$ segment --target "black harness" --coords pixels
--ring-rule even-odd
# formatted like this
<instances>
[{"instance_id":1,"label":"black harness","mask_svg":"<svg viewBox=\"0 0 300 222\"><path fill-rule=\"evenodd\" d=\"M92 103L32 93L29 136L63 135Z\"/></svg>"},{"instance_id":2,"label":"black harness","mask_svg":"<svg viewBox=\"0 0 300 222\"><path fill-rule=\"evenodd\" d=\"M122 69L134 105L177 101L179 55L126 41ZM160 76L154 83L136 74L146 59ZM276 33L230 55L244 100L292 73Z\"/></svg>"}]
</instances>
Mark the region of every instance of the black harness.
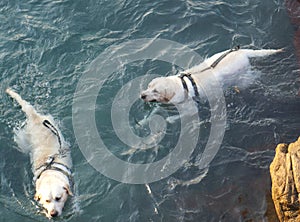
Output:
<instances>
[{"instance_id":1,"label":"black harness","mask_svg":"<svg viewBox=\"0 0 300 222\"><path fill-rule=\"evenodd\" d=\"M198 88L196 83L192 77L190 73L180 73L182 74L178 77L180 78L184 89L186 93L186 97L188 94L189 90L187 86L187 84L184 79L184 77L187 77L190 82L191 82L194 92L195 95L193 99L198 98L199 98L199 93Z\"/></svg>"},{"instance_id":2,"label":"black harness","mask_svg":"<svg viewBox=\"0 0 300 222\"><path fill-rule=\"evenodd\" d=\"M53 170L58 171L64 174L68 178L70 182L73 180L72 176L72 172L70 168L64 164L53 161L55 160L55 157L51 156L50 156L45 163L36 169L35 171L38 172L37 176L34 177L34 181L35 181L40 178L41 174L48 170Z\"/></svg>"},{"instance_id":3,"label":"black harness","mask_svg":"<svg viewBox=\"0 0 300 222\"><path fill-rule=\"evenodd\" d=\"M61 139L59 135L58 131L48 120L44 120L43 123L44 126L48 128L51 132L57 136L60 148L61 150Z\"/></svg>"},{"instance_id":4,"label":"black harness","mask_svg":"<svg viewBox=\"0 0 300 222\"><path fill-rule=\"evenodd\" d=\"M186 81L185 82L184 77L187 77L188 79L191 83L194 91L194 95L196 95L192 98L196 101L200 100L199 99L199 93L197 85L193 78L192 79L191 73L181 73L179 76L179 77L181 80L183 88L185 92L186 96L188 96L189 89L188 88ZM214 68L229 54L232 52L236 51L240 49L240 46L237 46L224 53L208 67L204 69L201 70L200 73Z\"/></svg>"},{"instance_id":5,"label":"black harness","mask_svg":"<svg viewBox=\"0 0 300 222\"><path fill-rule=\"evenodd\" d=\"M59 149L58 153L53 155L49 156L45 163L34 170L38 174L34 177L34 181L35 181L40 178L41 174L45 172L47 170L54 170L63 173L68 178L70 185L70 187L73 187L73 182L72 171L69 167L64 164L55 161L56 157L62 158L66 157L68 150L62 148L62 144L60 136L58 131L48 120L44 120L42 124L46 127L57 137L59 145Z\"/></svg>"}]
</instances>

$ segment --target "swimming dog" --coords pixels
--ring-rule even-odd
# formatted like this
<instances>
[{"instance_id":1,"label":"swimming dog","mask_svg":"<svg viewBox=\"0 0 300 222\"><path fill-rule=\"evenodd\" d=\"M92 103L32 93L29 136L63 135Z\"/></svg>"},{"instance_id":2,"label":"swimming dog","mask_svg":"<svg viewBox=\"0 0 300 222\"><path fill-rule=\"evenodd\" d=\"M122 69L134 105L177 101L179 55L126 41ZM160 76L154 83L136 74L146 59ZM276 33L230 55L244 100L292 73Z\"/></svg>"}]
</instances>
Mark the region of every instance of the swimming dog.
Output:
<instances>
[{"instance_id":1,"label":"swimming dog","mask_svg":"<svg viewBox=\"0 0 300 222\"><path fill-rule=\"evenodd\" d=\"M31 157L32 169L34 175L35 191L34 199L45 209L46 216L50 218L61 215L64 205L67 200L69 195L72 195L71 189L72 187L72 171L71 173L72 162L70 154L70 150L67 144L64 140L59 130L55 124L51 116L40 115L27 101L23 100L19 94L8 88L6 92L19 103L27 118L26 125L21 129L20 129L15 137L21 151L29 152Z\"/></svg>"},{"instance_id":2,"label":"swimming dog","mask_svg":"<svg viewBox=\"0 0 300 222\"><path fill-rule=\"evenodd\" d=\"M263 49L259 50L245 49L240 49L237 46L236 48L215 54L200 64L177 75L165 77L159 77L152 80L148 85L147 89L142 92L140 96L145 102L154 102L178 104L183 102L188 99L203 96L199 86L204 84L208 81L206 77L213 75L219 81L224 81L228 78L232 78L232 74L242 73L246 71L250 64L249 58L256 57L264 57L282 51L282 49L274 50L276 49Z\"/></svg>"}]
</instances>

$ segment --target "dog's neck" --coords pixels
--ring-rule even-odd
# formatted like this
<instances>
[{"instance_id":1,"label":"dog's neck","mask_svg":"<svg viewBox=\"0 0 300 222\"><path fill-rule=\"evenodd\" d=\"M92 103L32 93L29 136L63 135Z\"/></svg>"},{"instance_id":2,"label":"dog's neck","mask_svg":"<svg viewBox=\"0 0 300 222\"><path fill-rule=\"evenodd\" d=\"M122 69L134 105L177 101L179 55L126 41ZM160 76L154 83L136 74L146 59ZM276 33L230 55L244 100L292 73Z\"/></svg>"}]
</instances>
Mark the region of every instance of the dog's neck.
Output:
<instances>
[{"instance_id":1,"label":"dog's neck","mask_svg":"<svg viewBox=\"0 0 300 222\"><path fill-rule=\"evenodd\" d=\"M70 168L66 165L60 162L58 157L53 156L49 156L45 163L38 167L38 168L34 170L34 181L37 181L44 173L45 172L50 170L55 171L56 171L59 173L64 175L69 181L70 184L72 180L72 172Z\"/></svg>"},{"instance_id":2,"label":"dog's neck","mask_svg":"<svg viewBox=\"0 0 300 222\"><path fill-rule=\"evenodd\" d=\"M198 87L192 76L190 74L182 73L178 76L181 82L182 88L182 89L184 96L183 100L185 100L189 98L193 98L194 100L199 98L199 94Z\"/></svg>"},{"instance_id":3,"label":"dog's neck","mask_svg":"<svg viewBox=\"0 0 300 222\"><path fill-rule=\"evenodd\" d=\"M58 179L59 180L68 182L69 180L69 178L65 174L60 171L58 171L53 169L49 169L41 173L41 175L37 178L36 183L37 184L45 178L49 178L49 175L51 175L51 177L54 177Z\"/></svg>"}]
</instances>

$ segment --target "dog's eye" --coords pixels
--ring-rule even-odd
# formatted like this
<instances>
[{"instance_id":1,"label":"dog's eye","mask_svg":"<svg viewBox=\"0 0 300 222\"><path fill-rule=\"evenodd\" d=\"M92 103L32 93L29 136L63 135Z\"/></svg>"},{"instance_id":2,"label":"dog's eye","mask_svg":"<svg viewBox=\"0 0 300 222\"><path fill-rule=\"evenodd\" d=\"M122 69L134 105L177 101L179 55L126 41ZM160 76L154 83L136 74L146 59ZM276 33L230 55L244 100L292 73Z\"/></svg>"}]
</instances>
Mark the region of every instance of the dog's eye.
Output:
<instances>
[{"instance_id":1,"label":"dog's eye","mask_svg":"<svg viewBox=\"0 0 300 222\"><path fill-rule=\"evenodd\" d=\"M153 91L154 93L158 93L158 90L154 89Z\"/></svg>"},{"instance_id":2,"label":"dog's eye","mask_svg":"<svg viewBox=\"0 0 300 222\"><path fill-rule=\"evenodd\" d=\"M61 198L62 197L55 197L55 201L59 201Z\"/></svg>"},{"instance_id":3,"label":"dog's eye","mask_svg":"<svg viewBox=\"0 0 300 222\"><path fill-rule=\"evenodd\" d=\"M47 199L48 200L45 200L46 203L50 203L51 201Z\"/></svg>"}]
</instances>

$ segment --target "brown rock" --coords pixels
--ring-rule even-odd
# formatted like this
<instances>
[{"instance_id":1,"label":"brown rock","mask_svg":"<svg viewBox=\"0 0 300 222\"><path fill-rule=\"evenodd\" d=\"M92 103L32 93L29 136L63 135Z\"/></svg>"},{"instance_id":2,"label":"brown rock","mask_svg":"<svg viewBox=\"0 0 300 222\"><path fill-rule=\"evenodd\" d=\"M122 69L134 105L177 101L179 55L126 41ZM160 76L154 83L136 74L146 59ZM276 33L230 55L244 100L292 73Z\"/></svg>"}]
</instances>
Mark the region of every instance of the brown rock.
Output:
<instances>
[{"instance_id":1,"label":"brown rock","mask_svg":"<svg viewBox=\"0 0 300 222\"><path fill-rule=\"evenodd\" d=\"M276 153L273 161L270 166L270 170L272 183L272 197L278 217L281 222L296 222L300 221L300 202L299 204L300 196L299 197L300 189L300 136L297 141L289 145L285 144L279 144L276 149Z\"/></svg>"}]
</instances>

